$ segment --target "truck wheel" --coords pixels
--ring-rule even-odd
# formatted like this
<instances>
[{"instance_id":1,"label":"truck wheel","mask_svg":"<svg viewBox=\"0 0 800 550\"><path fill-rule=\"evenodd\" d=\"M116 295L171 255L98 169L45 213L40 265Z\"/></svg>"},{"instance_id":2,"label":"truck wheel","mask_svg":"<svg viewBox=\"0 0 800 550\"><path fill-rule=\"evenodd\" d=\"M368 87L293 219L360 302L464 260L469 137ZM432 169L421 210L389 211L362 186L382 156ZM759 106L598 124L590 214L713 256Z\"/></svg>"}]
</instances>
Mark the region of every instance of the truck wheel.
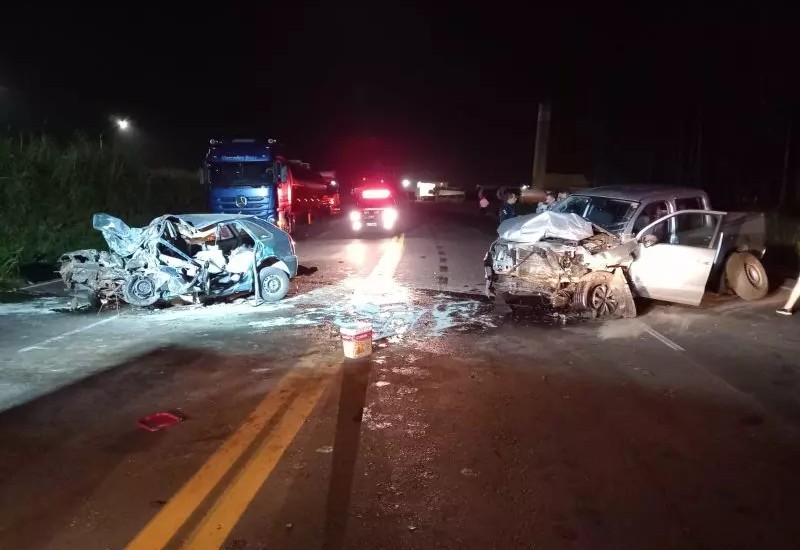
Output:
<instances>
[{"instance_id":1,"label":"truck wheel","mask_svg":"<svg viewBox=\"0 0 800 550\"><path fill-rule=\"evenodd\" d=\"M584 276L578 284L573 297L573 306L576 310L591 312L593 316L598 318L615 316L619 307L621 297L617 296L612 284L613 274L608 272L593 272Z\"/></svg>"},{"instance_id":2,"label":"truck wheel","mask_svg":"<svg viewBox=\"0 0 800 550\"><path fill-rule=\"evenodd\" d=\"M281 300L288 292L290 287L289 276L283 271L274 267L264 267L259 272L259 279L261 298L268 302L275 302Z\"/></svg>"},{"instance_id":3,"label":"truck wheel","mask_svg":"<svg viewBox=\"0 0 800 550\"><path fill-rule=\"evenodd\" d=\"M160 299L160 293L157 289L155 280L151 277L146 275L134 275L125 282L123 288L123 296L125 301L133 306L142 307L148 307L153 305Z\"/></svg>"},{"instance_id":4,"label":"truck wheel","mask_svg":"<svg viewBox=\"0 0 800 550\"><path fill-rule=\"evenodd\" d=\"M725 275L728 285L736 295L747 301L757 300L766 296L769 286L766 272L760 261L753 255L747 252L735 252L729 256L725 266Z\"/></svg>"}]
</instances>

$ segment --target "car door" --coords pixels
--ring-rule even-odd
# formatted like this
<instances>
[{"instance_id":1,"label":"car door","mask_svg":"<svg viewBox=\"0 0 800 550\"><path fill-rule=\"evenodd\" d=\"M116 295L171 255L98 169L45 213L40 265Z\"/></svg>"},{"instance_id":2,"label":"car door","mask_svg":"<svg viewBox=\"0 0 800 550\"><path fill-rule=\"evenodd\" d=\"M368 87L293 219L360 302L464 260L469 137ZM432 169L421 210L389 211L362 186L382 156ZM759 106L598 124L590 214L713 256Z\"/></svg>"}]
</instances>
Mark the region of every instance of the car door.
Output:
<instances>
[{"instance_id":1,"label":"car door","mask_svg":"<svg viewBox=\"0 0 800 550\"><path fill-rule=\"evenodd\" d=\"M703 297L710 272L717 254L720 223L726 212L699 210L684 210L667 215L646 226L636 236L639 243L636 257L629 269L630 280L638 294L643 297L690 305L699 305Z\"/></svg>"}]
</instances>

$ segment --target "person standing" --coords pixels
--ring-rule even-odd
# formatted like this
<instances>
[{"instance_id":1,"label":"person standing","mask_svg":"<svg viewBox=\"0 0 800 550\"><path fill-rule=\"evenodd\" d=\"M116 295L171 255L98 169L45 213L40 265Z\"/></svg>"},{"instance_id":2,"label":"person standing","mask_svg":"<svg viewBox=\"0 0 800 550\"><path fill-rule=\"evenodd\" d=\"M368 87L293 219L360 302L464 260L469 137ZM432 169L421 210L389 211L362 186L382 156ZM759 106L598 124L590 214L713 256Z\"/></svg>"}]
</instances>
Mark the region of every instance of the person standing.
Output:
<instances>
[{"instance_id":1,"label":"person standing","mask_svg":"<svg viewBox=\"0 0 800 550\"><path fill-rule=\"evenodd\" d=\"M488 210L488 208L490 204L488 199L485 196L480 198L479 203L480 211L481 215L485 215Z\"/></svg>"},{"instance_id":2,"label":"person standing","mask_svg":"<svg viewBox=\"0 0 800 550\"><path fill-rule=\"evenodd\" d=\"M510 192L506 192L505 199L500 211L500 215L499 217L501 223L506 220L517 216L515 204L517 201L517 197L515 193L508 191Z\"/></svg>"},{"instance_id":3,"label":"person standing","mask_svg":"<svg viewBox=\"0 0 800 550\"><path fill-rule=\"evenodd\" d=\"M788 299L784 306L775 312L781 315L789 316L793 315L795 305L800 297L800 278L799 276L792 290L791 291Z\"/></svg>"},{"instance_id":4,"label":"person standing","mask_svg":"<svg viewBox=\"0 0 800 550\"><path fill-rule=\"evenodd\" d=\"M555 197L553 193L548 191L546 194L545 201L539 203L538 208L537 206L536 214L540 214L548 210L556 201Z\"/></svg>"},{"instance_id":5,"label":"person standing","mask_svg":"<svg viewBox=\"0 0 800 550\"><path fill-rule=\"evenodd\" d=\"M481 215L486 214L489 204L489 200L486 198L485 193L483 186L478 185L478 193L479 211Z\"/></svg>"}]
</instances>

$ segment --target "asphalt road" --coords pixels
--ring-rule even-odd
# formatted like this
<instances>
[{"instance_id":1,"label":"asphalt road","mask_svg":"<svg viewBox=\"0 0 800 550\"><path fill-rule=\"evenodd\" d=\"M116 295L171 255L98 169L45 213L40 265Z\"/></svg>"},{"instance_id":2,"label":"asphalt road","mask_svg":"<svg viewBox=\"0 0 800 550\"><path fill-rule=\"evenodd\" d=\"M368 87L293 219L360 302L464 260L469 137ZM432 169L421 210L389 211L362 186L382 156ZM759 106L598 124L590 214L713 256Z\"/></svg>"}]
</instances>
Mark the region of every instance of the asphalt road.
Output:
<instances>
[{"instance_id":1,"label":"asphalt road","mask_svg":"<svg viewBox=\"0 0 800 550\"><path fill-rule=\"evenodd\" d=\"M242 303L154 310L68 311L69 299L47 285L31 289L32 299L5 296L0 312L0 547L17 549L334 548L800 548L800 448L799 319L774 315L785 289L755 304L711 295L700 309L649 303L637 320L570 323L543 313L510 315L484 300L481 258L492 237L490 225L456 206L413 205L402 215L409 222L397 236L352 237L344 219L316 224L297 242L303 270L290 297L278 304L255 307ZM368 361L344 362L336 324L355 317L369 317L379 338ZM149 432L136 426L140 418L159 411L175 411L184 421L161 431Z\"/></svg>"}]
</instances>

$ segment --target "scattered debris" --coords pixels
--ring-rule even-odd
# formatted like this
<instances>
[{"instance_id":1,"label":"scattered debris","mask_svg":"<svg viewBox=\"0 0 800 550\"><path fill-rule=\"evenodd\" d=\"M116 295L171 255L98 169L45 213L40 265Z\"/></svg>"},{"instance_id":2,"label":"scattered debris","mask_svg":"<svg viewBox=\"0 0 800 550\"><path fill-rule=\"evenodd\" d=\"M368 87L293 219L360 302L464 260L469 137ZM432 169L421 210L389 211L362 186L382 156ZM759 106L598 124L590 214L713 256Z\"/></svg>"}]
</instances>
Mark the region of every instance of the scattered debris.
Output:
<instances>
[{"instance_id":1,"label":"scattered debris","mask_svg":"<svg viewBox=\"0 0 800 550\"><path fill-rule=\"evenodd\" d=\"M329 454L333 452L333 446L329 445L325 445L316 449L317 454L318 453L325 454Z\"/></svg>"},{"instance_id":2,"label":"scattered debris","mask_svg":"<svg viewBox=\"0 0 800 550\"><path fill-rule=\"evenodd\" d=\"M377 387L384 387L390 385L390 382L386 381L379 381L374 384Z\"/></svg>"},{"instance_id":3,"label":"scattered debris","mask_svg":"<svg viewBox=\"0 0 800 550\"><path fill-rule=\"evenodd\" d=\"M162 430L177 424L185 420L184 416L168 411L154 413L142 418L138 421L138 425L145 430L153 432Z\"/></svg>"},{"instance_id":4,"label":"scattered debris","mask_svg":"<svg viewBox=\"0 0 800 550\"><path fill-rule=\"evenodd\" d=\"M272 370L270 367L262 367L260 368L255 368L251 369L251 373L257 374L261 374L269 372Z\"/></svg>"},{"instance_id":5,"label":"scattered debris","mask_svg":"<svg viewBox=\"0 0 800 550\"><path fill-rule=\"evenodd\" d=\"M476 477L479 475L474 470L465 467L460 471L461 475L465 476L466 477Z\"/></svg>"}]
</instances>

